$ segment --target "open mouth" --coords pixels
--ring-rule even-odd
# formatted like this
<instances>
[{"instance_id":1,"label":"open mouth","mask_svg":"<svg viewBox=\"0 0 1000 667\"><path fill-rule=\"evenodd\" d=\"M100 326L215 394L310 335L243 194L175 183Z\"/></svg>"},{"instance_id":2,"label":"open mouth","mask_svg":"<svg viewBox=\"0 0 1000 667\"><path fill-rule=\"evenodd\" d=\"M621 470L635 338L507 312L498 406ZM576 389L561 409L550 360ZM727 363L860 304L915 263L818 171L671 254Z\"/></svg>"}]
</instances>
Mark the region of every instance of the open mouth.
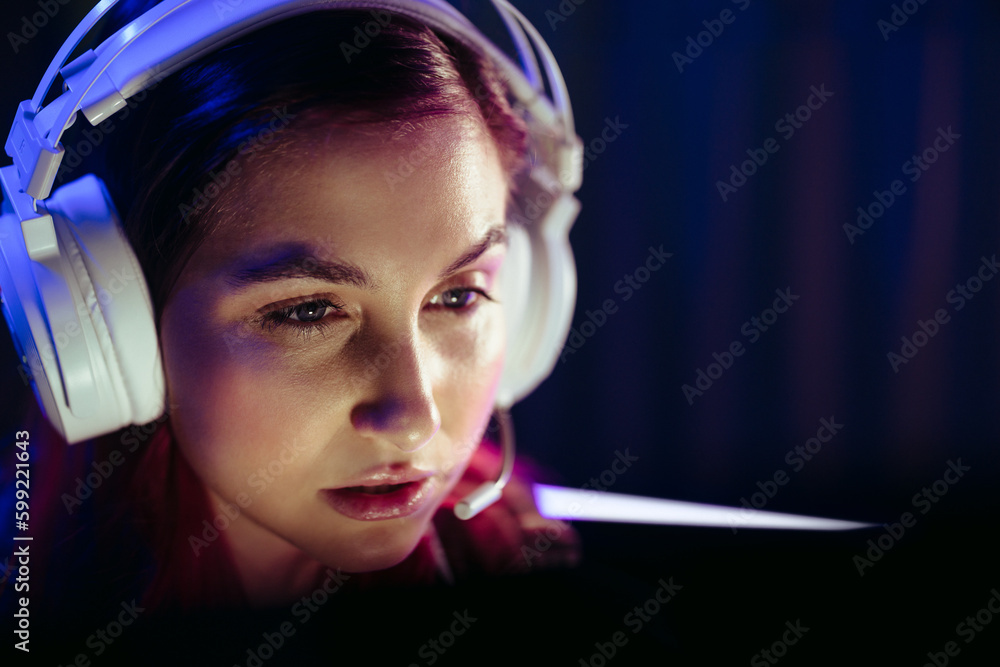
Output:
<instances>
[{"instance_id":1,"label":"open mouth","mask_svg":"<svg viewBox=\"0 0 1000 667\"><path fill-rule=\"evenodd\" d=\"M403 483L341 487L321 490L320 494L333 509L347 517L363 521L375 521L409 516L427 507L435 495L436 483L433 476Z\"/></svg>"},{"instance_id":2,"label":"open mouth","mask_svg":"<svg viewBox=\"0 0 1000 667\"><path fill-rule=\"evenodd\" d=\"M392 493L402 489L410 484L416 483L414 482L399 484L387 484L375 486L365 486L343 487L340 491L352 492L357 493L373 495L382 495Z\"/></svg>"}]
</instances>

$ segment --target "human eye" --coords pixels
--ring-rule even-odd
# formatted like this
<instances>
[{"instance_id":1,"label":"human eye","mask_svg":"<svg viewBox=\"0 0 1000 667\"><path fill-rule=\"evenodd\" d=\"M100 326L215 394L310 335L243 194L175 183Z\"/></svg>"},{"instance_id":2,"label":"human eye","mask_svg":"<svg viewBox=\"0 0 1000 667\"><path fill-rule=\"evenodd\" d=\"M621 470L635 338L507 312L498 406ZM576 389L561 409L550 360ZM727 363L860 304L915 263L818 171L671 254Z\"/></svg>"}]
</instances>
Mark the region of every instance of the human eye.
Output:
<instances>
[{"instance_id":1,"label":"human eye","mask_svg":"<svg viewBox=\"0 0 1000 667\"><path fill-rule=\"evenodd\" d=\"M484 289L479 287L465 286L458 286L445 289L436 293L429 301L429 305L435 308L447 311L452 311L458 314L467 314L472 312L481 304L483 299L491 302L496 300Z\"/></svg>"},{"instance_id":2,"label":"human eye","mask_svg":"<svg viewBox=\"0 0 1000 667\"><path fill-rule=\"evenodd\" d=\"M282 328L292 328L297 329L304 333L321 330L330 325L332 317L343 310L343 306L327 298L310 297L289 303L279 303L266 306L258 311L262 328L272 331Z\"/></svg>"}]
</instances>

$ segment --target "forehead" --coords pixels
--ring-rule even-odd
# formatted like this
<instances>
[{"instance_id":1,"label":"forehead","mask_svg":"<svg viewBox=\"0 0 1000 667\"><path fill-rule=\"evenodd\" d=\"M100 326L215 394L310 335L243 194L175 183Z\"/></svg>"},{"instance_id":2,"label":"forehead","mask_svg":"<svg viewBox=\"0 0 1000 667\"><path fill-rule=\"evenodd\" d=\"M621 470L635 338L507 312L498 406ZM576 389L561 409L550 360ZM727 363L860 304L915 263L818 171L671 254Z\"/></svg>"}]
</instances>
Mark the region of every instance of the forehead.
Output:
<instances>
[{"instance_id":1,"label":"forehead","mask_svg":"<svg viewBox=\"0 0 1000 667\"><path fill-rule=\"evenodd\" d=\"M318 256L349 256L355 262L385 262L388 255L403 263L426 259L427 249L411 241L432 239L443 246L457 246L482 237L488 229L504 222L507 186L496 145L481 124L466 116L435 118L419 125L396 127L385 124L354 127L321 127L295 131L280 150L242 160L238 179L226 192L221 206L223 221L194 255L186 273L210 270L224 258L266 256L277 246L293 244L313 248Z\"/></svg>"}]
</instances>

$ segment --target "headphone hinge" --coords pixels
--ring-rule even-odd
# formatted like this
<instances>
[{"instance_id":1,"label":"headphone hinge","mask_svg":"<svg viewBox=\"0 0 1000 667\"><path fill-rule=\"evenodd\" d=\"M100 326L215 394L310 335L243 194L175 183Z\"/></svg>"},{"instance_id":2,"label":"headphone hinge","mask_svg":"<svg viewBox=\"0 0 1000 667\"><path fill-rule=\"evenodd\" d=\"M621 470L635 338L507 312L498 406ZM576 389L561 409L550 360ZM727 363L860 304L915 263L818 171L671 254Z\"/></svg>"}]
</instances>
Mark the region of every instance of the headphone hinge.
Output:
<instances>
[{"instance_id":1,"label":"headphone hinge","mask_svg":"<svg viewBox=\"0 0 1000 667\"><path fill-rule=\"evenodd\" d=\"M55 153L44 146L43 140L35 124L36 114L31 108L30 99L20 103L5 146L6 152L14 161L18 174L18 191L25 193L36 200L48 198L64 152L61 146Z\"/></svg>"},{"instance_id":2,"label":"headphone hinge","mask_svg":"<svg viewBox=\"0 0 1000 667\"><path fill-rule=\"evenodd\" d=\"M91 84L81 103L81 111L94 127L126 106L126 101L106 69L93 83L87 75L91 65L97 60L97 55L93 50L89 50L60 70L66 89L74 92L82 84Z\"/></svg>"}]
</instances>

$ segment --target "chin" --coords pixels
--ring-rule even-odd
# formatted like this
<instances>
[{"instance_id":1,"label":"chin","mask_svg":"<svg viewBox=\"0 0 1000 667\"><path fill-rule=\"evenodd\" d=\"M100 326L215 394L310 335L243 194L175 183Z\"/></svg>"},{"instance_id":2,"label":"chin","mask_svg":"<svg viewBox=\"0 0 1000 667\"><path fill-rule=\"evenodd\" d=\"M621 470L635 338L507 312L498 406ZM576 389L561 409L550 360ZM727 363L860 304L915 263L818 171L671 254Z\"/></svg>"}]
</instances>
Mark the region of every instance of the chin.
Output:
<instances>
[{"instance_id":1,"label":"chin","mask_svg":"<svg viewBox=\"0 0 1000 667\"><path fill-rule=\"evenodd\" d=\"M377 530L368 531L349 540L350 549L337 549L335 553L319 560L333 567L340 567L344 572L357 573L370 572L387 569L399 564L413 552L427 529L427 521L420 521L419 525L407 526L379 526Z\"/></svg>"}]
</instances>

